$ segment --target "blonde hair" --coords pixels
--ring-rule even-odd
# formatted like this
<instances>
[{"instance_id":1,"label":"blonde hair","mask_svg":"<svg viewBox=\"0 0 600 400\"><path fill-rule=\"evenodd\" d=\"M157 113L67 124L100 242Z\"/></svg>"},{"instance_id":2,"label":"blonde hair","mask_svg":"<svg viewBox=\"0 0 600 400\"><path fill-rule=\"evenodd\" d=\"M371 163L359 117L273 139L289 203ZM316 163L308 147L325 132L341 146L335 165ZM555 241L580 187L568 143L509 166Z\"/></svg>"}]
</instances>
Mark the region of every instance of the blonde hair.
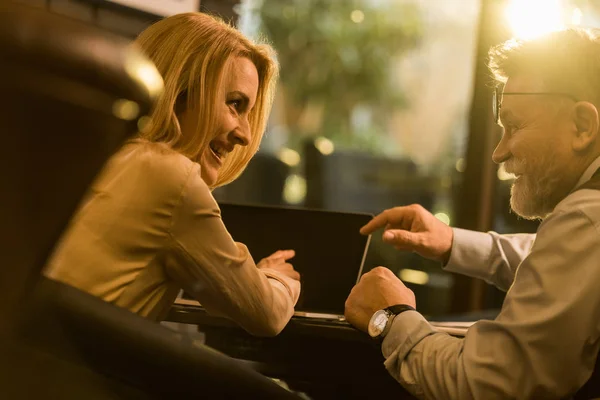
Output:
<instances>
[{"instance_id":1,"label":"blonde hair","mask_svg":"<svg viewBox=\"0 0 600 400\"><path fill-rule=\"evenodd\" d=\"M569 94L578 99L590 101L598 107L600 103L600 41L598 31L587 29L570 29L551 33L542 37L527 41L512 39L490 49L489 54L489 67L496 81L501 84L506 83L509 77L521 74L531 74L541 79L545 91L559 92Z\"/></svg>"},{"instance_id":2,"label":"blonde hair","mask_svg":"<svg viewBox=\"0 0 600 400\"><path fill-rule=\"evenodd\" d=\"M197 160L212 138L210 128L215 118L215 109L219 99L219 90L228 61L234 57L244 57L252 61L258 72L259 86L255 105L249 115L251 138L248 146L236 146L224 161L214 187L224 185L237 178L257 151L263 135L272 104L278 71L274 50L268 44L255 44L233 27L214 17L201 13L183 13L166 18L150 26L140 34L134 43L153 61L164 80L165 87L152 112L150 124L138 136L149 141L163 143L193 160ZM196 107L200 113L194 137L183 140L178 114L182 105L190 109Z\"/></svg>"}]
</instances>

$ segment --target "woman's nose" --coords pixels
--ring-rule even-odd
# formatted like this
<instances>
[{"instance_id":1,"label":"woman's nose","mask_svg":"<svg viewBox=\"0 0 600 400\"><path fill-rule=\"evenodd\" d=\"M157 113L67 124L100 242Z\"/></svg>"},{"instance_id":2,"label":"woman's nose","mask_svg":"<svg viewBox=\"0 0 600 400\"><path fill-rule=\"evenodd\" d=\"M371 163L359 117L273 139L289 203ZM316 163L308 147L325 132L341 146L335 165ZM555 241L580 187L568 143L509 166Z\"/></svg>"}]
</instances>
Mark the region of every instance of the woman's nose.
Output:
<instances>
[{"instance_id":1,"label":"woman's nose","mask_svg":"<svg viewBox=\"0 0 600 400\"><path fill-rule=\"evenodd\" d=\"M233 138L235 143L240 145L242 146L246 146L249 144L251 135L250 132L249 126L246 122L246 124L242 124L236 129L232 131Z\"/></svg>"}]
</instances>

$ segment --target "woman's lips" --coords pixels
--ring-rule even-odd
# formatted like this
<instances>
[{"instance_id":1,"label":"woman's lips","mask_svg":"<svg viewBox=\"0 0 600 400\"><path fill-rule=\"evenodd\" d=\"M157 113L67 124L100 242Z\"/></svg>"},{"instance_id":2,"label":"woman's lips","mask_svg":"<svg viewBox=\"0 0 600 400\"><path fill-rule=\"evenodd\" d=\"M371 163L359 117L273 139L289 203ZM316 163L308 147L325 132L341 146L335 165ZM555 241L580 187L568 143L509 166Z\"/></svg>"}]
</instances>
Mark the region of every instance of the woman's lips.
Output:
<instances>
[{"instance_id":1,"label":"woman's lips","mask_svg":"<svg viewBox=\"0 0 600 400\"><path fill-rule=\"evenodd\" d=\"M209 147L210 151L212 155L215 159L219 165L219 166L222 165L222 161L219 155L215 153L212 149L212 148Z\"/></svg>"}]
</instances>

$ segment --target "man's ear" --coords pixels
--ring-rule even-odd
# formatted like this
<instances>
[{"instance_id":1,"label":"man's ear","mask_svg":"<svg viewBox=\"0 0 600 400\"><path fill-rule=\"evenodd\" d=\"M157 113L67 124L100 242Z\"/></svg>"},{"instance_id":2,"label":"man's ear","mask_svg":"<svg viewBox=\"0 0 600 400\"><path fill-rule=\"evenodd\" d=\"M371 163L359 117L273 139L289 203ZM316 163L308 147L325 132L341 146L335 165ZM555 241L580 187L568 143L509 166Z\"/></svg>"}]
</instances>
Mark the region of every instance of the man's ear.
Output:
<instances>
[{"instance_id":1,"label":"man's ear","mask_svg":"<svg viewBox=\"0 0 600 400\"><path fill-rule=\"evenodd\" d=\"M572 143L574 151L584 151L598 139L599 121L599 115L596 106L589 102L582 101L576 103L574 107L574 120L577 130Z\"/></svg>"}]
</instances>

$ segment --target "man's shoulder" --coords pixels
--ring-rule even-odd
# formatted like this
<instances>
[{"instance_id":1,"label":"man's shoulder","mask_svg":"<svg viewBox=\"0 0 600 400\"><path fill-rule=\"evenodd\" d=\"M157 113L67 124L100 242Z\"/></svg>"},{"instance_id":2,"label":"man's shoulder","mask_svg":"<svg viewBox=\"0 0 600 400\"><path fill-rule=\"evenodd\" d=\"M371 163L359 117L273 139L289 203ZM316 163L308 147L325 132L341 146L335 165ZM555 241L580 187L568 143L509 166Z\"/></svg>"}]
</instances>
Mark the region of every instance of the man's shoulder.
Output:
<instances>
[{"instance_id":1,"label":"man's shoulder","mask_svg":"<svg viewBox=\"0 0 600 400\"><path fill-rule=\"evenodd\" d=\"M588 224L594 227L600 234L600 190L590 189L582 189L571 193L557 205L552 213L544 219L538 230L538 234L545 232L557 230L568 230L568 227L579 226L578 230ZM563 233L568 235L568 231ZM580 220L580 223L575 222Z\"/></svg>"},{"instance_id":2,"label":"man's shoulder","mask_svg":"<svg viewBox=\"0 0 600 400\"><path fill-rule=\"evenodd\" d=\"M553 213L559 213L563 214L574 213L572 214L582 213L595 223L600 223L600 190L594 189L581 189L570 194L557 205Z\"/></svg>"}]
</instances>

